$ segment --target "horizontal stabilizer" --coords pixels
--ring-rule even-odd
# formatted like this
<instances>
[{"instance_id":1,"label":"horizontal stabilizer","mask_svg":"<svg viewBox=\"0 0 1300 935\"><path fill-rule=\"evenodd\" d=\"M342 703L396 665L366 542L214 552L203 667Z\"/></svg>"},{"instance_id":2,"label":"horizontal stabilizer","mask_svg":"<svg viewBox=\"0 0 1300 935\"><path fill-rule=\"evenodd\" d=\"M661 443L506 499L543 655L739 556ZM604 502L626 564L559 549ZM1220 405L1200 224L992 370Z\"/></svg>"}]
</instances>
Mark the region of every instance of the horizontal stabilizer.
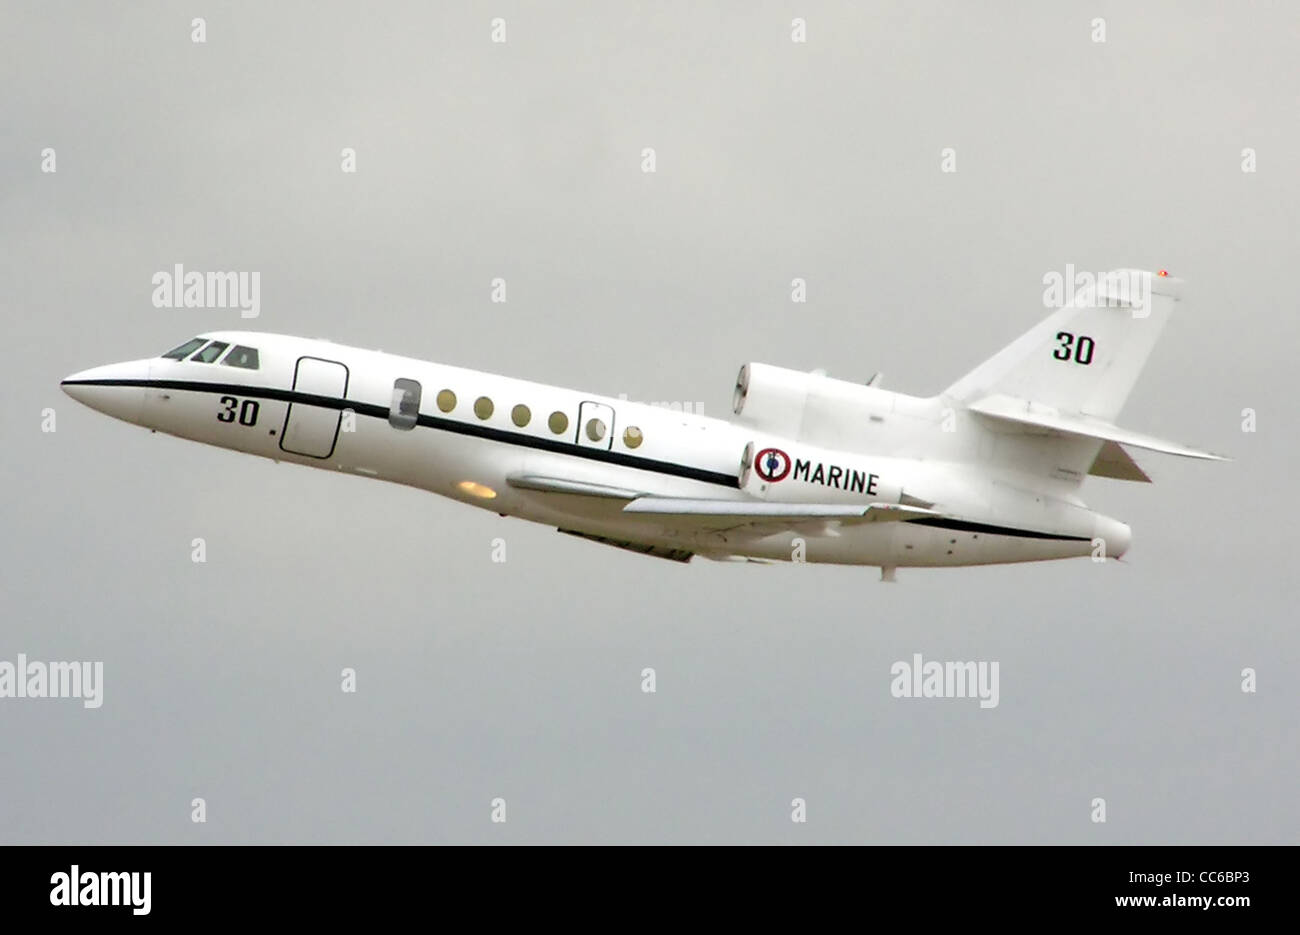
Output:
<instances>
[{"instance_id":1,"label":"horizontal stabilizer","mask_svg":"<svg viewBox=\"0 0 1300 935\"><path fill-rule=\"evenodd\" d=\"M1037 430L1078 436L1185 457L1209 460L1230 460L1224 456L1204 451L1121 428L1110 423L1080 415L1067 415L1041 405L1003 395L992 395L967 406L972 412L1019 427L1023 431Z\"/></svg>"}]
</instances>

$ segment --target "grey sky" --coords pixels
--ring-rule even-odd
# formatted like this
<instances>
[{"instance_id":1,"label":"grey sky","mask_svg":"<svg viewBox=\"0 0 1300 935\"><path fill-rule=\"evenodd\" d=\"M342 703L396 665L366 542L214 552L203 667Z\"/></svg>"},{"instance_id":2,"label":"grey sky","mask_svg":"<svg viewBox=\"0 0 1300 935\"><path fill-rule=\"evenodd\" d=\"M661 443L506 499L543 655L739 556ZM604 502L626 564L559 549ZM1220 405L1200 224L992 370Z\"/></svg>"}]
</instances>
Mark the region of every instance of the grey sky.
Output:
<instances>
[{"instance_id":1,"label":"grey sky","mask_svg":"<svg viewBox=\"0 0 1300 935\"><path fill-rule=\"evenodd\" d=\"M95 4L11 3L0 46L0 301L6 325L0 659L103 660L104 704L0 698L2 842L1293 842L1300 832L1294 489L1295 258L1300 252L1295 4L1176 3L720 4ZM1129 427L1231 454L1229 465L1139 456L1155 485L1088 480L1084 498L1135 529L1127 561L901 572L890 586L872 569L674 564L617 552L407 489L269 462L148 433L80 407L58 391L60 377L92 365L156 354L201 330L244 326L235 311L154 309L149 277L174 266L261 271L261 329L307 335L644 400L694 400L725 416L737 366L756 359L931 394L1033 325L1048 270L1164 267L1187 280L1186 294L1120 421ZM931 659L1000 661L1000 706L891 698L889 665L918 652ZM790 303L791 278L808 280L808 303ZM191 17L207 18L207 43L190 42ZM1258 669L1258 694L1240 691L1242 668ZM808 43L790 42L791 18L807 19ZM496 276L508 280L508 304L488 301ZM358 692L340 692L341 668L357 669ZM808 800L808 823L790 822L793 797ZM491 18L507 20L507 43L490 43ZM495 796L509 802L504 826L488 820ZM1107 799L1107 823L1088 820L1093 797ZM942 148L956 148L958 172L940 173ZM357 174L339 171L343 147L356 148ZM190 562L192 538L207 540L207 564ZM645 666L657 669L657 694L639 691ZM657 173L640 172L642 147L656 149ZM40 172L43 148L57 150L57 174ZM207 824L189 821L196 796L207 799ZM1258 410L1258 432L1240 431L1245 407ZM1257 150L1258 172L1241 172L1243 148ZM490 561L493 538L506 539L508 562ZM56 408L57 432L41 432L43 408ZM1107 42L1091 41L1093 18L1105 17Z\"/></svg>"}]
</instances>

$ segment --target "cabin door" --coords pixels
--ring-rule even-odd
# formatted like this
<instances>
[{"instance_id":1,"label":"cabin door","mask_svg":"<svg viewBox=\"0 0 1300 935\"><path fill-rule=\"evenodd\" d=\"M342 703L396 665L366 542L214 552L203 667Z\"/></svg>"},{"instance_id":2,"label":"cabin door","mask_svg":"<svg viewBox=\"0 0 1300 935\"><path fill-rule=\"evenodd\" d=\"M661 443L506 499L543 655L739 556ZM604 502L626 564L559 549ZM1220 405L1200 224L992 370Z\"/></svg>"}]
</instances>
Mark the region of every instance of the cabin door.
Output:
<instances>
[{"instance_id":1,"label":"cabin door","mask_svg":"<svg viewBox=\"0 0 1300 935\"><path fill-rule=\"evenodd\" d=\"M289 405L279 447L286 452L327 460L333 454L346 397L349 375L348 368L339 362L304 356L297 361L293 387L295 398Z\"/></svg>"}]
</instances>

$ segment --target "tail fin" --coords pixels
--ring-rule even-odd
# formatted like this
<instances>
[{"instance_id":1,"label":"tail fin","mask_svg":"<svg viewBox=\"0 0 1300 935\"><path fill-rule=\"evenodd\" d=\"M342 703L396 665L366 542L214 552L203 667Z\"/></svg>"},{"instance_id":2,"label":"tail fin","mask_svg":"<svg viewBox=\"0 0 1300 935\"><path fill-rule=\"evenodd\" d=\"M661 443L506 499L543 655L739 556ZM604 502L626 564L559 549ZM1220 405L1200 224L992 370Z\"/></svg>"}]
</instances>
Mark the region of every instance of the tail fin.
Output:
<instances>
[{"instance_id":1,"label":"tail fin","mask_svg":"<svg viewBox=\"0 0 1300 935\"><path fill-rule=\"evenodd\" d=\"M953 384L943 394L956 402L967 405L995 394L1038 404L1064 414L1078 415L1110 423L1118 416L1181 294L1182 280L1138 270L1117 270L1082 288L1074 301L1050 315L1011 344Z\"/></svg>"},{"instance_id":2,"label":"tail fin","mask_svg":"<svg viewBox=\"0 0 1300 935\"><path fill-rule=\"evenodd\" d=\"M1121 446L1129 446L1192 458L1223 460L1221 456L1118 427L1114 424L1180 295L1182 281L1140 271L1122 270L1103 275L1099 282L952 385L943 396L972 413L999 439L991 457L1030 473L1041 473L1078 484L1088 473L1130 480L1149 480Z\"/></svg>"}]
</instances>

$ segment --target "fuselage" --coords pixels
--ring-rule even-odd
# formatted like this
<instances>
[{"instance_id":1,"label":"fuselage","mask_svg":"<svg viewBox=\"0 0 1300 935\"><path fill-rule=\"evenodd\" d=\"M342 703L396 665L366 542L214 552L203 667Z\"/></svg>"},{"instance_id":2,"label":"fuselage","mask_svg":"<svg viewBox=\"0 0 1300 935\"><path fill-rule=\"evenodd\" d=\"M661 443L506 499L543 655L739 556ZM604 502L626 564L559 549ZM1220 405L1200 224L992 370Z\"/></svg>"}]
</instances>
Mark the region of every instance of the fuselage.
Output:
<instances>
[{"instance_id":1,"label":"fuselage","mask_svg":"<svg viewBox=\"0 0 1300 935\"><path fill-rule=\"evenodd\" d=\"M212 332L166 356L108 365L68 376L63 388L77 400L114 417L178 437L283 461L416 487L460 502L653 554L896 566L946 566L1015 562L1094 555L1101 539L1107 557L1118 557L1129 545L1128 526L1087 510L1068 489L1022 484L1014 474L990 472L945 454L943 446L922 457L827 448L763 433L751 425L318 340L255 332ZM833 522L702 528L663 517L628 514L628 498L640 495L710 501L814 503L922 503L942 511L942 518L846 525ZM942 418L942 401L907 397L920 420Z\"/></svg>"}]
</instances>

